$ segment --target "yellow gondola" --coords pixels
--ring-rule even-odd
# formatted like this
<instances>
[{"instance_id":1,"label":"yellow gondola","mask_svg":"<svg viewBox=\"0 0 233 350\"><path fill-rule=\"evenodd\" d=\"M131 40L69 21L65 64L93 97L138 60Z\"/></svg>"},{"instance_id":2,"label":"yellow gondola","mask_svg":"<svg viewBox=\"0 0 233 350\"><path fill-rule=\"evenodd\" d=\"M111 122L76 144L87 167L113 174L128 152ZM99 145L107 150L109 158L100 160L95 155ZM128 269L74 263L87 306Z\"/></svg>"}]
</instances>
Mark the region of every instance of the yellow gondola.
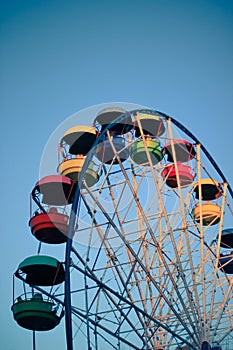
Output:
<instances>
[{"instance_id":1,"label":"yellow gondola","mask_svg":"<svg viewBox=\"0 0 233 350\"><path fill-rule=\"evenodd\" d=\"M75 126L66 131L62 139L61 140L60 145L62 148L65 142L69 147L69 153L75 155L79 154L86 155L90 150L95 142L97 133L94 127L84 126Z\"/></svg>"},{"instance_id":2,"label":"yellow gondola","mask_svg":"<svg viewBox=\"0 0 233 350\"><path fill-rule=\"evenodd\" d=\"M165 127L162 118L158 116L150 114L142 114L138 113L136 116L134 124L135 132L135 136L140 138L141 134L140 129L140 123L144 135L148 135L156 137L161 136L165 131ZM138 122L137 120L139 120L139 123Z\"/></svg>"},{"instance_id":3,"label":"yellow gondola","mask_svg":"<svg viewBox=\"0 0 233 350\"><path fill-rule=\"evenodd\" d=\"M202 217L202 223L204 226L213 225L217 224L220 220L221 214L221 208L217 204L213 204L208 202L207 203L200 205L199 204L195 206L192 212L192 215L194 219L197 223L200 223L201 221L201 215Z\"/></svg>"},{"instance_id":4,"label":"yellow gondola","mask_svg":"<svg viewBox=\"0 0 233 350\"><path fill-rule=\"evenodd\" d=\"M202 200L213 200L218 198L222 195L222 191L221 186L218 182L213 180L209 178L205 179L202 179L194 184L193 190L197 199L199 199L199 183L201 187Z\"/></svg>"},{"instance_id":5,"label":"yellow gondola","mask_svg":"<svg viewBox=\"0 0 233 350\"><path fill-rule=\"evenodd\" d=\"M65 159L58 167L58 172L62 175L67 177L74 181L78 181L84 164L85 158L83 155L78 155L74 158ZM84 176L84 179L86 183L87 187L91 187L98 182L100 177L100 173L99 172L95 170L95 166L94 162L91 161L88 167Z\"/></svg>"}]
</instances>

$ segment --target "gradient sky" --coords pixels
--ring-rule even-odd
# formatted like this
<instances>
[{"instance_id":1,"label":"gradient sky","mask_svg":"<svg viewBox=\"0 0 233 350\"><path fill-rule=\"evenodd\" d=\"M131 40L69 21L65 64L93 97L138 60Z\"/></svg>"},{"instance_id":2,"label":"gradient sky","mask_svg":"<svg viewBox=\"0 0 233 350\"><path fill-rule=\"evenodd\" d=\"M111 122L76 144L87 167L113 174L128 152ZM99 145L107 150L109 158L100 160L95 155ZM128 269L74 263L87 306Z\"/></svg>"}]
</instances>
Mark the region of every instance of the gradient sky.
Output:
<instances>
[{"instance_id":1,"label":"gradient sky","mask_svg":"<svg viewBox=\"0 0 233 350\"><path fill-rule=\"evenodd\" d=\"M39 177L39 166L44 147L51 134L67 117L84 108L105 102L120 101L144 105L171 115L183 124L203 143L222 170L226 178L231 182L233 170L232 162L233 100L233 0L153 0L135 1L54 0L40 1L12 0L8 1L0 0L1 99L0 106L2 131L1 140L2 150L1 183L2 187L1 254L2 267L0 315L0 350L30 350L32 342L31 332L18 327L13 320L10 308L12 301L12 275L21 260L36 252L37 243L31 235L28 228L29 212L29 194ZM65 350L64 322L53 331L39 336L37 350Z\"/></svg>"}]
</instances>

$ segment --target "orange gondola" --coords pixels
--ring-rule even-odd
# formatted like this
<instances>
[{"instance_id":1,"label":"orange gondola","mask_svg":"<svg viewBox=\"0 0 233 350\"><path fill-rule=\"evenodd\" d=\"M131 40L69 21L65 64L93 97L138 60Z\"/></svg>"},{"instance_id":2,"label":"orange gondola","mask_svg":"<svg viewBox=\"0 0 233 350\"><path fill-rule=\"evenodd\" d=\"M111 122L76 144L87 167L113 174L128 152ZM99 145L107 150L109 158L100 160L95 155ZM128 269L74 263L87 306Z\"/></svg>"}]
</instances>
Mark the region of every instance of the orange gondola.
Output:
<instances>
[{"instance_id":1,"label":"orange gondola","mask_svg":"<svg viewBox=\"0 0 233 350\"><path fill-rule=\"evenodd\" d=\"M213 225L217 224L220 220L221 216L221 208L217 204L213 204L208 202L206 203L201 205L197 204L194 208L192 212L193 217L196 222L199 223L201 222L201 217L202 219L202 224L205 226Z\"/></svg>"}]
</instances>

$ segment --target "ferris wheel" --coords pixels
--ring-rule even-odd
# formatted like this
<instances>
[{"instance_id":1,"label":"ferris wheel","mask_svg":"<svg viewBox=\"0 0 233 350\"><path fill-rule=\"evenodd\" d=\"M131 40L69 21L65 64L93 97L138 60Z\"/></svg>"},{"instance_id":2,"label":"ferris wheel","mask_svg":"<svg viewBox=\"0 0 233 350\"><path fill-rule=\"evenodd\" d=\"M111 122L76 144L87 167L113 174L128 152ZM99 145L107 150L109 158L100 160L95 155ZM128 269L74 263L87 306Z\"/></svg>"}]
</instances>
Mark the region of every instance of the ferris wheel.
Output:
<instances>
[{"instance_id":1,"label":"ferris wheel","mask_svg":"<svg viewBox=\"0 0 233 350\"><path fill-rule=\"evenodd\" d=\"M15 274L16 280L23 285L23 292L14 297L12 309L14 317L20 326L33 330L35 350L35 332L52 330L64 319L67 349L105 350L109 349L184 350L229 350L233 348L233 234L231 201L233 192L222 172L206 149L193 134L175 119L160 112L149 109L126 110L118 106L112 106L99 111L93 117L93 123L89 125L75 125L65 131L59 140L59 160L56 174L48 174L36 183L31 193L32 209L29 225L32 233L39 242L37 254L28 257L19 264ZM41 245L53 245L56 256L56 244L65 244L65 262L50 256L40 254Z\"/></svg>"}]
</instances>

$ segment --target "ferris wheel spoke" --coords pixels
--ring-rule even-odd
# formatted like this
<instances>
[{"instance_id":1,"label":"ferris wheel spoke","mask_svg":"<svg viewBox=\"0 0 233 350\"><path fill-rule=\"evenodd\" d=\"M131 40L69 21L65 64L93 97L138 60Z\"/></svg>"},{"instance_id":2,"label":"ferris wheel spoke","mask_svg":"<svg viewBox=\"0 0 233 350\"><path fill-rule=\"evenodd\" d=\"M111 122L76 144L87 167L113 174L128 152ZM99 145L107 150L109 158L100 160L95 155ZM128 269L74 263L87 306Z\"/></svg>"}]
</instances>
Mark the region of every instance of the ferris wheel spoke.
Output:
<instances>
[{"instance_id":1,"label":"ferris wheel spoke","mask_svg":"<svg viewBox=\"0 0 233 350\"><path fill-rule=\"evenodd\" d=\"M186 243L188 254L188 258L191 270L193 282L195 277L194 278L193 260L190 247L190 243L189 236L187 228L188 227L186 217L185 209L183 196L181 188L180 179L177 175L178 193L181 209L182 223L182 227L180 231L181 235L179 245L180 249L176 249L176 257L178 261L179 271L181 275L189 302L189 304L191 307L193 316L195 321L196 327L195 331L197 331L198 320L193 304L193 300L191 296L190 290L187 283L186 277L184 274L182 265L180 261L183 237L183 232L185 235ZM167 121L168 131L170 138L172 154L174 161L175 169L177 174L179 173L178 168L177 159L175 149L173 136L171 124L171 120L170 117ZM197 290L195 290L196 300L196 305L199 305L198 299ZM174 241L173 232L172 234L173 243ZM198 311L200 316L200 310L198 310ZM175 246L174 242L173 244L174 248ZM192 284L195 285L195 283Z\"/></svg>"},{"instance_id":2,"label":"ferris wheel spoke","mask_svg":"<svg viewBox=\"0 0 233 350\"><path fill-rule=\"evenodd\" d=\"M207 321L206 308L206 303L205 282L205 263L206 259L204 253L204 240L203 225L202 204L202 194L201 196L202 191L200 179L201 179L201 170L200 149L200 144L197 144L197 159L198 179L198 189L200 196L199 194L200 212L200 236L201 234L200 247L201 260L202 264L200 266L201 279L202 293L201 291L202 302L203 314L202 312L203 317L202 324L203 335L203 339L207 338L206 337L206 325Z\"/></svg>"},{"instance_id":3,"label":"ferris wheel spoke","mask_svg":"<svg viewBox=\"0 0 233 350\"><path fill-rule=\"evenodd\" d=\"M222 199L221 212L221 217L219 225L218 241L216 249L216 259L214 267L214 276L213 280L211 300L210 304L209 319L209 325L208 332L210 335L210 330L212 322L213 316L214 302L215 294L217 279L218 266L219 262L220 248L221 230L222 231L224 211L225 198L226 194L227 185L225 182L224 186Z\"/></svg>"},{"instance_id":4,"label":"ferris wheel spoke","mask_svg":"<svg viewBox=\"0 0 233 350\"><path fill-rule=\"evenodd\" d=\"M128 290L128 284L131 278L132 274L134 274L134 278L137 286L140 298L141 298L143 307L145 312L147 313L147 309L146 300L147 298L145 294L144 296L139 282L138 281L137 273L135 269L136 263L137 262L134 262L133 258L130 252L127 249L127 253L130 264L132 266L131 269L128 274L127 279L124 284L124 288L122 292L122 296L126 290L127 288ZM118 224L123 235L125 235L124 228L122 224L123 220L121 219L120 214L118 211L119 204L124 190L125 186L122 188L122 192L120 195L117 203L113 192L110 187L109 187L110 191L110 195L112 199L114 207L114 210L116 214L118 220ZM109 177L107 177L107 182L109 186L112 185L111 184ZM138 250L139 252L140 250L140 246ZM145 265L148 265L147 261ZM151 301L152 303L152 299L150 299ZM140 243L143 244L143 243L144 242Z\"/></svg>"},{"instance_id":5,"label":"ferris wheel spoke","mask_svg":"<svg viewBox=\"0 0 233 350\"><path fill-rule=\"evenodd\" d=\"M107 219L111 224L114 229L118 234L121 239L124 243L124 244L131 253L134 258L145 273L156 288L167 304L179 320L190 336L193 340L194 342L194 334L192 333L187 325L182 319L179 314L175 309L171 302L169 302L169 301L162 290L159 286L146 267L139 258L123 235L106 211L98 201L96 201L96 203L101 211L106 217ZM174 284L174 280L168 268L168 272L170 275L170 277ZM184 303L179 292L178 293L179 297L182 304L184 304ZM161 258L162 258L166 266L168 266L167 265L162 254L161 253ZM88 193L89 192L90 196L93 196L91 192L87 189ZM151 233L151 231L149 225L147 226ZM190 318L189 314L187 314L188 319ZM185 305L183 309L186 309ZM147 221L145 217L144 219L146 221ZM152 235L153 237L153 233L152 231Z\"/></svg>"},{"instance_id":6,"label":"ferris wheel spoke","mask_svg":"<svg viewBox=\"0 0 233 350\"><path fill-rule=\"evenodd\" d=\"M122 296L117 292L106 284L97 278L94 273L90 270L88 272L84 270L77 266L73 267L83 274L87 274L87 276L91 279L99 286L104 289L108 291L113 295L114 295L120 300L124 303L125 303L146 317L158 326L162 328L181 341L188 345L192 348L195 349L195 347L184 337L183 337L176 333L164 323L159 322L158 319L153 317L149 314L147 314L134 303ZM81 255L80 257L77 251L76 252L77 256L82 260ZM88 267L87 270L89 270Z\"/></svg>"},{"instance_id":7,"label":"ferris wheel spoke","mask_svg":"<svg viewBox=\"0 0 233 350\"><path fill-rule=\"evenodd\" d=\"M120 332L120 330L124 323L126 321L130 327L130 332L134 331L137 335L144 345L146 344L146 341L143 333L142 335L135 326L130 320L130 313L133 308L131 305L126 313L125 314L122 310L119 300L114 300L111 294L107 291L105 291L105 292L107 296L115 306L117 310L119 310L122 317L123 317L115 331L116 333ZM140 323L141 323L142 328L144 331L145 332L144 324L140 314L139 314L137 310L134 310L136 313ZM133 304L133 301L131 297L130 299Z\"/></svg>"},{"instance_id":8,"label":"ferris wheel spoke","mask_svg":"<svg viewBox=\"0 0 233 350\"><path fill-rule=\"evenodd\" d=\"M219 340L220 343L226 339L232 332L233 334L233 327L225 333ZM233 336L231 336L231 339L233 339Z\"/></svg>"},{"instance_id":9,"label":"ferris wheel spoke","mask_svg":"<svg viewBox=\"0 0 233 350\"><path fill-rule=\"evenodd\" d=\"M121 276L121 274L118 269L117 264L113 265L114 268L120 278L121 281L124 287L124 291L125 290L127 291L127 295L133 304L134 301L128 289L126 288L125 283ZM124 318L130 325L132 327L133 325L126 315L122 312L121 313L121 314ZM144 322L142 320L140 315L136 309L136 311L137 315L143 327ZM110 294L106 292L107 293L109 298L111 298L112 303L113 301L113 299L112 299ZM143 339L139 333L138 334L142 341ZM117 306L116 302L114 302L115 306ZM93 270L89 269L89 272ZM138 332L135 329L136 333ZM103 280L102 276L101 279ZM107 248L106 245L105 248ZM114 275L114 270L113 273ZM105 271L106 273L106 270Z\"/></svg>"},{"instance_id":10,"label":"ferris wheel spoke","mask_svg":"<svg viewBox=\"0 0 233 350\"><path fill-rule=\"evenodd\" d=\"M231 281L227 290L223 295L223 299L224 298L221 304L221 308L218 316L215 322L215 326L213 326L214 330L212 334L213 334L212 338L213 340L214 333L215 335L217 331L220 324L220 321L222 317L226 307L228 303L230 294L233 293L233 279L231 279ZM232 326L232 320L230 316L229 320L231 323ZM232 303L231 305L231 309L233 307ZM231 311L232 313L232 310Z\"/></svg>"},{"instance_id":11,"label":"ferris wheel spoke","mask_svg":"<svg viewBox=\"0 0 233 350\"><path fill-rule=\"evenodd\" d=\"M116 324L118 327L119 321L117 313L124 317L124 320L129 324L130 328L131 329L138 335L139 339L143 342L145 341L141 334L138 331L124 312L123 309L119 309L119 306L117 301L115 301L109 292L99 287L95 295L92 299L87 312L86 311L86 316L87 314L88 312L88 319L87 321L87 317L85 318L85 322L88 327L88 321L92 315L95 314L98 320L98 325L99 325L101 321L102 323L107 321L112 322L112 326L114 326L114 322L110 318L111 313L116 319ZM109 309L105 311L103 310L98 310L98 304L96 307L96 311L93 313L91 310L92 306L94 306L95 300L96 299L98 295L100 295L102 290L103 290L103 294L109 306ZM89 276L85 273L85 270L83 270L84 275L85 277ZM115 333L116 335L118 331L116 328ZM87 286L86 290L90 290L89 286L88 288Z\"/></svg>"},{"instance_id":12,"label":"ferris wheel spoke","mask_svg":"<svg viewBox=\"0 0 233 350\"><path fill-rule=\"evenodd\" d=\"M192 300L191 302L189 291L186 284L184 275L182 272L182 264L181 266L179 256L174 239L172 230L166 211L164 204L162 200L161 193L158 184L156 177L155 179L155 174L153 171L153 166L151 161L149 152L146 144L145 139L141 125L140 120L138 120L138 122L140 130L144 144L145 150L147 154L147 157L149 161L152 173L154 180L155 185L156 183L157 193L162 204L162 211L166 219L167 224L170 232L170 238L171 236L173 246L175 250L176 256L176 258L178 262L180 272L182 275L183 280L185 284L187 294L189 302L189 304L192 309ZM192 320L189 317L189 313L187 313L190 322L194 330L194 332L196 332L196 328L193 324ZM181 305L182 303L184 308L185 310L186 308L182 298L180 298ZM165 260L162 261L165 265L168 272L169 273ZM170 276L171 280L173 279L171 274ZM183 212L183 214L183 219L185 216ZM171 131L169 128L169 132L171 133ZM186 223L184 223L184 226L186 226ZM195 312L193 312L193 315L195 315ZM122 170L123 172L123 167Z\"/></svg>"},{"instance_id":13,"label":"ferris wheel spoke","mask_svg":"<svg viewBox=\"0 0 233 350\"><path fill-rule=\"evenodd\" d=\"M138 203L138 206L142 216L147 225L147 229L151 232L150 228L146 219L146 217L140 205L140 203ZM162 259L164 264L165 264L167 270L170 275L170 277L173 283L175 283L173 279L172 275L169 270L168 266L163 258L163 255L161 255L161 259ZM186 307L183 301L183 299L180 295L180 299L181 305L182 303L185 310L186 308ZM131 191L133 192L134 199L136 196L134 189L133 191L131 187ZM125 172L126 181L130 184L127 177L127 176ZM192 325L192 322L189 316L189 314L188 312L187 315ZM195 332L195 327L193 324L193 326ZM176 247L173 241L175 249ZM124 173L123 167L122 170ZM157 246L158 248L158 245L156 241ZM177 293L179 294L178 290ZM192 303L189 304L193 305L192 304ZM154 239L153 235L152 236ZM189 301L190 302L190 298ZM185 311L187 312L187 310ZM178 258L178 255L177 256Z\"/></svg>"},{"instance_id":14,"label":"ferris wheel spoke","mask_svg":"<svg viewBox=\"0 0 233 350\"><path fill-rule=\"evenodd\" d=\"M123 343L129 346L134 349L139 350L141 349L134 344L128 341L124 338L114 332L112 332L109 328L104 326L100 323L94 320L90 317L89 320L94 326L97 325L99 329L103 330L105 332L110 335L114 337L116 337ZM85 314L84 314L77 310L72 310L73 313L76 314L84 319L85 319Z\"/></svg>"}]
</instances>

